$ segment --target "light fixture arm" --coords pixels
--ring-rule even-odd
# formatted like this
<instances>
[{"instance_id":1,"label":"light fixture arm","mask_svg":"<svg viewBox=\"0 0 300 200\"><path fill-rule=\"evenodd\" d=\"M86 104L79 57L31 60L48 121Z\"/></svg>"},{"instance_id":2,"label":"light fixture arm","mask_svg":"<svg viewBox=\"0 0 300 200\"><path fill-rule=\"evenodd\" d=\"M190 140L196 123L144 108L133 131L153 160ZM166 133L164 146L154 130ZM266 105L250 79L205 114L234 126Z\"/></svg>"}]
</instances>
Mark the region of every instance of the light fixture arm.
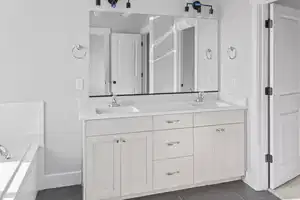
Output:
<instances>
[{"instance_id":1,"label":"light fixture arm","mask_svg":"<svg viewBox=\"0 0 300 200\"><path fill-rule=\"evenodd\" d=\"M213 6L209 4L203 4L199 1L195 1L191 3L186 3L185 10L187 12L189 12L189 8L190 6L194 8L198 13L201 13L202 9L202 7L209 7L209 14L211 14L211 16L214 12Z\"/></svg>"}]
</instances>

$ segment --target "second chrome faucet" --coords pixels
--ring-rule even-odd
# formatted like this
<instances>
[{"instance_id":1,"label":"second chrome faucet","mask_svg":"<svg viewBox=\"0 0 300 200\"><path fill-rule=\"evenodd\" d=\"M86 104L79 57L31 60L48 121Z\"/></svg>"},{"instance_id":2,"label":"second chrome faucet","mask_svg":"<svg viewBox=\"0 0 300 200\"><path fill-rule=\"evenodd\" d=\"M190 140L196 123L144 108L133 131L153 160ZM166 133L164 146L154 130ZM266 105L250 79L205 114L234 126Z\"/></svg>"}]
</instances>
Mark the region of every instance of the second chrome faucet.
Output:
<instances>
[{"instance_id":1,"label":"second chrome faucet","mask_svg":"<svg viewBox=\"0 0 300 200\"><path fill-rule=\"evenodd\" d=\"M112 94L112 101L110 105L109 103L109 107L120 107L121 106L117 101L117 96L114 94Z\"/></svg>"}]
</instances>

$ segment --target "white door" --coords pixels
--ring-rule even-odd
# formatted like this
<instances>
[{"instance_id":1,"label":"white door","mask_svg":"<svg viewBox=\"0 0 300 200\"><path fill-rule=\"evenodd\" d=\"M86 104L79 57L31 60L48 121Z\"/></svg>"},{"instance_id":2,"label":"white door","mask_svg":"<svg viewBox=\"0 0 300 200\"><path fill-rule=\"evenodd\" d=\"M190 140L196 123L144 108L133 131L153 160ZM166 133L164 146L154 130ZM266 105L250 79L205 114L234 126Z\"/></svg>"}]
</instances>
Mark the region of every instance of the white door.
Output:
<instances>
[{"instance_id":1,"label":"white door","mask_svg":"<svg viewBox=\"0 0 300 200\"><path fill-rule=\"evenodd\" d=\"M270 169L271 171L271 188L274 189L300 174L299 140L299 121L300 73L300 11L278 5L272 4L271 15L274 21L274 26L271 30L271 57L270 80L270 84L274 89L274 94L271 98L270 105L271 106L270 113L271 116L270 121L270 128L271 136L270 140L271 152L273 156L273 162Z\"/></svg>"},{"instance_id":2,"label":"white door","mask_svg":"<svg viewBox=\"0 0 300 200\"><path fill-rule=\"evenodd\" d=\"M143 133L136 133L119 136L121 137L121 192L122 196L128 195L130 194L141 193L149 191L152 189L152 132L147 132Z\"/></svg>"},{"instance_id":3,"label":"white door","mask_svg":"<svg viewBox=\"0 0 300 200\"><path fill-rule=\"evenodd\" d=\"M137 34L112 34L111 38L111 60L112 92L118 94L136 94L141 93L141 70L142 66L141 51L141 35Z\"/></svg>"},{"instance_id":4,"label":"white door","mask_svg":"<svg viewBox=\"0 0 300 200\"><path fill-rule=\"evenodd\" d=\"M85 199L92 200L106 199L108 198L121 196L120 195L120 144L119 140L112 136L104 136L102 137L96 137L88 138L86 146L87 147L86 156L86 173L87 171L86 180L86 184Z\"/></svg>"}]
</instances>

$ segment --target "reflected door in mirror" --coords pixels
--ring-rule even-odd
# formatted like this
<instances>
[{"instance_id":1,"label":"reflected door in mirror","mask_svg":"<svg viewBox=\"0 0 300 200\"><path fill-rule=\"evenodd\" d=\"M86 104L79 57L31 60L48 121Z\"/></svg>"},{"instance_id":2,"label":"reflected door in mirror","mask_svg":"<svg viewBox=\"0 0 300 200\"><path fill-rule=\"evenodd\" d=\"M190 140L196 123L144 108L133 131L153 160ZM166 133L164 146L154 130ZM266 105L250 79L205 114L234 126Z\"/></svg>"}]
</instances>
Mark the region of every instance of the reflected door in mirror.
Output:
<instances>
[{"instance_id":1,"label":"reflected door in mirror","mask_svg":"<svg viewBox=\"0 0 300 200\"><path fill-rule=\"evenodd\" d=\"M112 34L111 39L111 69L112 89L112 93L117 94L137 94L141 93L141 72L142 68L141 55L141 34L117 34Z\"/></svg>"}]
</instances>

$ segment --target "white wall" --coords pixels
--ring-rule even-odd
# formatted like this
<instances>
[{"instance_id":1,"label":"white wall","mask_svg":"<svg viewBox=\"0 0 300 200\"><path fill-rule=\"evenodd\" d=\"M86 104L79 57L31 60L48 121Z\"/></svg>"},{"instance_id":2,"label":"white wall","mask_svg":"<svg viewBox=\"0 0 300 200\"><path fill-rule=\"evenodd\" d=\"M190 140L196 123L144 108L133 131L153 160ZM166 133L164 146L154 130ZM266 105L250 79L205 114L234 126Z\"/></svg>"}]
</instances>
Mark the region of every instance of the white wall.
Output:
<instances>
[{"instance_id":1,"label":"white wall","mask_svg":"<svg viewBox=\"0 0 300 200\"><path fill-rule=\"evenodd\" d=\"M253 21L255 4L252 5L249 0L227 0L225 1L220 1L222 10L221 19L221 81L221 96L229 99L244 100L248 100L248 111L247 116L248 120L247 127L247 172L245 181L256 190L266 189L267 178L263 172L266 172L267 166L264 162L264 156L261 152L264 146L266 141L262 140L262 134L260 127L260 110L258 105L259 103L260 91L256 91L260 84L253 80L259 80L259 74L257 71L254 52L256 47L255 35L254 35L256 28L256 21ZM229 60L227 53L228 46L234 46L237 50L237 58L234 60Z\"/></svg>"},{"instance_id":2,"label":"white wall","mask_svg":"<svg viewBox=\"0 0 300 200\"><path fill-rule=\"evenodd\" d=\"M0 102L36 100L44 100L46 104L45 128L46 162L46 172L49 176L45 186L51 187L66 184L78 184L81 167L81 125L78 120L77 99L87 94L87 89L82 93L75 90L75 78L80 77L87 78L88 70L88 64L87 60L78 61L73 59L71 52L72 45L79 43L88 46L88 10L84 0L66 0L40 1L28 0L26 1L0 1L0 22L1 26L0 37L0 56ZM221 89L223 93L245 98L251 97L252 56L251 27L251 7L247 0L214 0L222 7L221 36L221 63L222 85ZM184 0L139 0L132 2L131 12L180 15L184 14ZM238 55L236 61L231 61L227 58L226 53L229 46L237 47ZM125 10L125 1L119 5ZM109 10L109 5L105 4L103 8ZM203 3L213 3L208 0ZM250 162L249 168L253 167Z\"/></svg>"},{"instance_id":3,"label":"white wall","mask_svg":"<svg viewBox=\"0 0 300 200\"><path fill-rule=\"evenodd\" d=\"M45 100L45 116L46 174L52 176L47 176L46 186L52 187L56 185L55 180L59 177L54 174L63 174L71 172L77 172L81 170L81 125L78 119L77 103L76 99L82 95L75 90L75 79L78 77L86 77L88 64L87 60L78 61L73 58L71 52L72 46L77 43L88 46L88 15L86 2L81 0L63 0L43 1L28 0L24 1L0 1L0 22L1 26L0 39L1 46L0 51L0 102L41 100ZM59 182L67 181L68 175L62 178Z\"/></svg>"},{"instance_id":4,"label":"white wall","mask_svg":"<svg viewBox=\"0 0 300 200\"><path fill-rule=\"evenodd\" d=\"M53 187L61 185L76 184L80 183L81 157L81 124L78 120L77 98L87 95L87 84L83 93L75 91L75 78L80 77L87 78L88 70L88 64L87 60L78 61L73 58L71 52L72 46L78 43L88 47L88 36L89 28L87 2L82 0L67 0L37 1L33 0L19 1L0 1L0 22L1 26L0 37L0 56L0 102L39 100L45 100L45 121L46 169L47 179L43 187ZM182 15L184 12L184 0L139 0L132 2L132 12ZM108 8L107 3L103 8Z\"/></svg>"}]
</instances>

